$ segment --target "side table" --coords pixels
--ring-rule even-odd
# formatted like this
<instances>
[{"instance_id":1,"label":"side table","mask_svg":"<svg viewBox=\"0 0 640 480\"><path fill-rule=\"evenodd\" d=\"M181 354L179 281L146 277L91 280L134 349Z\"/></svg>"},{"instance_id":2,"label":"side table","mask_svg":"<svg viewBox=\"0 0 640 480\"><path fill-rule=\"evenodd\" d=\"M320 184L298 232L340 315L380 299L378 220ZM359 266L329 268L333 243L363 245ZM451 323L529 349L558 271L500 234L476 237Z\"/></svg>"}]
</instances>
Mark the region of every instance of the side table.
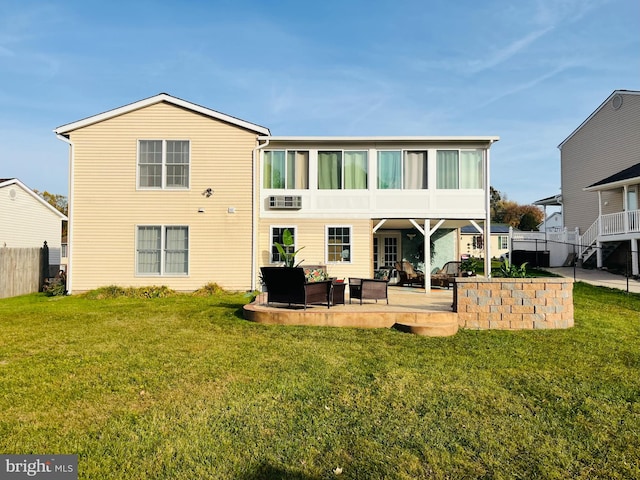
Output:
<instances>
[{"instance_id":1,"label":"side table","mask_svg":"<svg viewBox=\"0 0 640 480\"><path fill-rule=\"evenodd\" d=\"M332 292L331 297L332 295L331 304L334 305L341 304L345 304L344 295L345 297L345 290L346 284L343 282L337 282L333 281L332 284Z\"/></svg>"}]
</instances>

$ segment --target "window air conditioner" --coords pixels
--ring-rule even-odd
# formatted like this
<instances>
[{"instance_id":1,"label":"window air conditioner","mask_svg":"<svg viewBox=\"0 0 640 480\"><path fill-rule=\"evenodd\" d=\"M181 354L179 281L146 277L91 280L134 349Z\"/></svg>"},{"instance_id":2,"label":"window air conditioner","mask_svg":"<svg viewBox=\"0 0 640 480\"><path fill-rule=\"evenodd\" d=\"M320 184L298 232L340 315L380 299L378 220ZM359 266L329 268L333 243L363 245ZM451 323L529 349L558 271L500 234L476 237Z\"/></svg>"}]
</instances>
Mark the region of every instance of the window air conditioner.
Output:
<instances>
[{"instance_id":1,"label":"window air conditioner","mask_svg":"<svg viewBox=\"0 0 640 480\"><path fill-rule=\"evenodd\" d=\"M301 209L302 205L302 200L301 196L292 196L279 195L275 196L269 196L269 207L272 209Z\"/></svg>"}]
</instances>

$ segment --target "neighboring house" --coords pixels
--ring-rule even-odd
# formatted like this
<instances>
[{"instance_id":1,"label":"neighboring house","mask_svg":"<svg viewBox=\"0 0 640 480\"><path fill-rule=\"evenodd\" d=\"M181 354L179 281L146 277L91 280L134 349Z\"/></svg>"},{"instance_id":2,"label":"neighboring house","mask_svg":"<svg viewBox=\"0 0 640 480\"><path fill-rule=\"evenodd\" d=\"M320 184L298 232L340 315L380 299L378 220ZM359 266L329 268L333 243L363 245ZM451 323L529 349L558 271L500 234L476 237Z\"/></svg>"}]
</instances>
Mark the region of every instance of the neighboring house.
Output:
<instances>
[{"instance_id":1,"label":"neighboring house","mask_svg":"<svg viewBox=\"0 0 640 480\"><path fill-rule=\"evenodd\" d=\"M542 232L555 233L563 231L563 220L561 212L557 211L558 212L554 212L548 216L546 218L543 222L538 225L538 231Z\"/></svg>"},{"instance_id":2,"label":"neighboring house","mask_svg":"<svg viewBox=\"0 0 640 480\"><path fill-rule=\"evenodd\" d=\"M461 255L468 255L472 257L481 258L484 252L484 233L479 231L471 225L460 228L459 245L459 251ZM490 249L492 257L499 258L503 255L509 252L509 241L510 229L509 225L503 224L491 224L491 245Z\"/></svg>"},{"instance_id":3,"label":"neighboring house","mask_svg":"<svg viewBox=\"0 0 640 480\"><path fill-rule=\"evenodd\" d=\"M489 200L489 148L499 137L273 137L268 129L165 94L159 95L55 129L57 136L70 144L69 241L69 289L76 292L111 284L138 286L161 283L177 290L194 290L211 281L233 291L257 288L260 266L282 263L274 243L281 242L284 229L291 230L300 262L326 265L331 277L372 277L374 270L408 256L429 266L431 241L472 222L481 225L488 224Z\"/></svg>"},{"instance_id":4,"label":"neighboring house","mask_svg":"<svg viewBox=\"0 0 640 480\"><path fill-rule=\"evenodd\" d=\"M578 253L585 262L592 261L599 267L624 265L627 258L631 258L633 275L638 275L638 241L640 237L640 211L638 207L638 191L640 187L640 91L616 90L575 130L559 145L561 156L561 185L564 225L570 230L578 229L580 249Z\"/></svg>"},{"instance_id":5,"label":"neighboring house","mask_svg":"<svg viewBox=\"0 0 640 480\"><path fill-rule=\"evenodd\" d=\"M60 267L61 261L62 222L68 218L56 209L18 179L13 178L9 179L0 179L0 248L41 248L46 240L49 250L50 275L55 275Z\"/></svg>"}]
</instances>

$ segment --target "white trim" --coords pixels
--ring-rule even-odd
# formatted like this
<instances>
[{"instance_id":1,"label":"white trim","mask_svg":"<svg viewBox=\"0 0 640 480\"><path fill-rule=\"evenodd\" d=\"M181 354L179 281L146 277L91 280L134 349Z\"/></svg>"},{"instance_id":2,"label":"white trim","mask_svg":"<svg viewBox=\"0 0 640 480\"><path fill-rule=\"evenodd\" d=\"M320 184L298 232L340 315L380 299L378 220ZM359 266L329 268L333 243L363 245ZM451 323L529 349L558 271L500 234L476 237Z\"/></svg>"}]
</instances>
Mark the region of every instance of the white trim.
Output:
<instances>
[{"instance_id":1,"label":"white trim","mask_svg":"<svg viewBox=\"0 0 640 480\"><path fill-rule=\"evenodd\" d=\"M270 135L269 129L210 109L172 96L165 93L163 93L96 115L58 127L53 131L59 135L65 135L75 130L95 124L133 111L163 102L169 103L204 115L264 135Z\"/></svg>"},{"instance_id":2,"label":"white trim","mask_svg":"<svg viewBox=\"0 0 640 480\"><path fill-rule=\"evenodd\" d=\"M391 143L395 142L402 143L418 143L427 142L431 143L438 142L449 142L488 143L489 145L494 142L499 141L500 137L496 136L276 136L262 137L258 138L265 141L268 137L271 142L306 142L314 143L337 142L345 143L350 142L380 142Z\"/></svg>"},{"instance_id":3,"label":"white trim","mask_svg":"<svg viewBox=\"0 0 640 480\"><path fill-rule=\"evenodd\" d=\"M7 187L11 185L15 185L21 188L28 194L39 202L49 210L54 213L62 220L68 220L68 217L54 207L45 200L39 195L16 178L12 178L0 183L0 188Z\"/></svg>"}]
</instances>

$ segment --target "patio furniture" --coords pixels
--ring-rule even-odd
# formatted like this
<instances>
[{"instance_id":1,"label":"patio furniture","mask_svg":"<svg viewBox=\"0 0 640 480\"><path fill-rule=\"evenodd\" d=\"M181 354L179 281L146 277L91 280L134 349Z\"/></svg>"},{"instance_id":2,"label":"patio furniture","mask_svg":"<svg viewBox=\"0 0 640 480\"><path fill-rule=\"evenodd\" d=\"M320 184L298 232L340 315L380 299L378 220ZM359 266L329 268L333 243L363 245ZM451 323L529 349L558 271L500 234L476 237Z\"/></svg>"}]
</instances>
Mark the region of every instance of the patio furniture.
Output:
<instances>
[{"instance_id":1,"label":"patio furniture","mask_svg":"<svg viewBox=\"0 0 640 480\"><path fill-rule=\"evenodd\" d=\"M346 285L343 281L339 281L336 279L332 279L332 284L331 303L332 305L345 304L345 293Z\"/></svg>"},{"instance_id":2,"label":"patio furniture","mask_svg":"<svg viewBox=\"0 0 640 480\"><path fill-rule=\"evenodd\" d=\"M431 275L431 286L434 286L444 288L449 288L453 283L455 278L462 276L460 267L462 262L456 261L450 261L445 264L442 268Z\"/></svg>"},{"instance_id":3,"label":"patio furniture","mask_svg":"<svg viewBox=\"0 0 640 480\"><path fill-rule=\"evenodd\" d=\"M400 278L399 283L401 285L415 285L424 286L425 282L425 278L423 273L414 269L413 265L409 262L405 260L401 262L397 262L395 267L398 272Z\"/></svg>"},{"instance_id":4,"label":"patio furniture","mask_svg":"<svg viewBox=\"0 0 640 480\"><path fill-rule=\"evenodd\" d=\"M352 299L359 299L361 305L364 300L375 300L377 304L378 299L384 300L388 303L388 284L387 280L375 279L349 278L349 301L352 302Z\"/></svg>"},{"instance_id":5,"label":"patio furniture","mask_svg":"<svg viewBox=\"0 0 640 480\"><path fill-rule=\"evenodd\" d=\"M262 278L267 288L267 303L285 303L290 306L293 304L302 304L306 310L307 305L314 304L326 304L329 309L331 301L332 280L323 280L308 282L305 273L305 269L301 267L261 267Z\"/></svg>"}]
</instances>

